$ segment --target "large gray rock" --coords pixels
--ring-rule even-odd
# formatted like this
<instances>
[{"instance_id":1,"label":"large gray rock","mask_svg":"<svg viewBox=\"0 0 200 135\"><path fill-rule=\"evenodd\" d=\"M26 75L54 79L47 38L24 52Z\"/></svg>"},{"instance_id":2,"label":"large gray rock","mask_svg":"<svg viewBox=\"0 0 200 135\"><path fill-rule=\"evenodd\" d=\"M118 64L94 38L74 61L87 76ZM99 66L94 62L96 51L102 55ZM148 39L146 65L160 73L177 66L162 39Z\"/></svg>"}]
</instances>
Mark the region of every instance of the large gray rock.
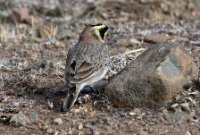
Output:
<instances>
[{"instance_id":1,"label":"large gray rock","mask_svg":"<svg viewBox=\"0 0 200 135\"><path fill-rule=\"evenodd\" d=\"M183 49L181 45L167 41L154 45L153 45L130 64L123 69L120 73L113 77L105 89L105 93L113 104L118 107L149 107L149 108L161 106L168 101L178 93L183 90L183 86L187 84L190 80L195 79L198 73L198 68L193 62L193 60L189 54Z\"/></svg>"},{"instance_id":2,"label":"large gray rock","mask_svg":"<svg viewBox=\"0 0 200 135\"><path fill-rule=\"evenodd\" d=\"M19 113L12 116L10 120L11 121L9 121L12 126L17 127L25 126L28 121L29 121L26 117L22 112L19 112Z\"/></svg>"}]
</instances>

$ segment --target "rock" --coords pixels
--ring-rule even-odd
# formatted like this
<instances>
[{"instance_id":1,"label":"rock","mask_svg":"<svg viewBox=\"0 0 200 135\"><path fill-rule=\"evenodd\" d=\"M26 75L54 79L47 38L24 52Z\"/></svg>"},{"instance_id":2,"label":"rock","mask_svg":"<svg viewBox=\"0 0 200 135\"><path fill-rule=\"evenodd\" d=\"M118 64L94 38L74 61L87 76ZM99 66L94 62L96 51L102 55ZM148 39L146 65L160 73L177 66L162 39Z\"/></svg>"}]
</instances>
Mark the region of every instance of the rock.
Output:
<instances>
[{"instance_id":1,"label":"rock","mask_svg":"<svg viewBox=\"0 0 200 135\"><path fill-rule=\"evenodd\" d=\"M4 115L0 115L0 122L6 123L9 122L9 121L11 117L11 116Z\"/></svg>"},{"instance_id":2,"label":"rock","mask_svg":"<svg viewBox=\"0 0 200 135\"><path fill-rule=\"evenodd\" d=\"M191 131L186 131L185 135L193 135L189 132Z\"/></svg>"},{"instance_id":3,"label":"rock","mask_svg":"<svg viewBox=\"0 0 200 135\"><path fill-rule=\"evenodd\" d=\"M141 135L147 135L147 133L146 132L141 130L141 132L140 130L138 134Z\"/></svg>"},{"instance_id":4,"label":"rock","mask_svg":"<svg viewBox=\"0 0 200 135\"><path fill-rule=\"evenodd\" d=\"M137 114L134 112L129 112L130 117L131 116L135 116Z\"/></svg>"},{"instance_id":5,"label":"rock","mask_svg":"<svg viewBox=\"0 0 200 135\"><path fill-rule=\"evenodd\" d=\"M0 102L6 102L8 98L7 97L5 92L3 91L4 92L0 92Z\"/></svg>"},{"instance_id":6,"label":"rock","mask_svg":"<svg viewBox=\"0 0 200 135\"><path fill-rule=\"evenodd\" d=\"M79 108L77 109L75 109L73 110L75 114L82 112L81 111L81 109Z\"/></svg>"},{"instance_id":7,"label":"rock","mask_svg":"<svg viewBox=\"0 0 200 135\"><path fill-rule=\"evenodd\" d=\"M78 126L79 131L80 130L83 129L83 124L81 122Z\"/></svg>"},{"instance_id":8,"label":"rock","mask_svg":"<svg viewBox=\"0 0 200 135\"><path fill-rule=\"evenodd\" d=\"M185 123L191 121L191 117L187 114L183 112L179 111L178 111L174 113L169 113L165 115L165 119L170 123L173 124L180 124Z\"/></svg>"},{"instance_id":9,"label":"rock","mask_svg":"<svg viewBox=\"0 0 200 135\"><path fill-rule=\"evenodd\" d=\"M134 110L133 111L137 114L141 114L142 113L140 109L138 108L134 108Z\"/></svg>"},{"instance_id":10,"label":"rock","mask_svg":"<svg viewBox=\"0 0 200 135\"><path fill-rule=\"evenodd\" d=\"M183 90L183 86L193 79L196 79L198 74L198 68L194 63L190 55L183 49L181 45L167 41L160 43L152 46L124 68L124 69L111 79L105 89L105 94L108 98L115 106L120 107L147 107L149 108L162 106L173 97L178 93Z\"/></svg>"},{"instance_id":11,"label":"rock","mask_svg":"<svg viewBox=\"0 0 200 135\"><path fill-rule=\"evenodd\" d=\"M179 105L178 103L175 103L170 106L174 111Z\"/></svg>"},{"instance_id":12,"label":"rock","mask_svg":"<svg viewBox=\"0 0 200 135\"><path fill-rule=\"evenodd\" d=\"M85 119L89 119L94 117L95 116L94 111L91 110L91 111L86 112L83 117Z\"/></svg>"},{"instance_id":13,"label":"rock","mask_svg":"<svg viewBox=\"0 0 200 135\"><path fill-rule=\"evenodd\" d=\"M11 103L0 105L0 112L19 112L19 102L13 102Z\"/></svg>"},{"instance_id":14,"label":"rock","mask_svg":"<svg viewBox=\"0 0 200 135\"><path fill-rule=\"evenodd\" d=\"M163 33L152 33L144 37L144 41L150 43L157 43L171 39L169 38L171 37L167 34Z\"/></svg>"},{"instance_id":15,"label":"rock","mask_svg":"<svg viewBox=\"0 0 200 135\"><path fill-rule=\"evenodd\" d=\"M101 80L99 81L93 85L93 89L97 92L104 93L104 90L107 84L108 84L108 80Z\"/></svg>"},{"instance_id":16,"label":"rock","mask_svg":"<svg viewBox=\"0 0 200 135\"><path fill-rule=\"evenodd\" d=\"M38 121L39 117L38 119L38 113L36 112L30 112L29 114L29 118L30 122L34 122Z\"/></svg>"},{"instance_id":17,"label":"rock","mask_svg":"<svg viewBox=\"0 0 200 135\"><path fill-rule=\"evenodd\" d=\"M190 132L191 132L191 135L199 135L200 131L200 129L196 127L193 127Z\"/></svg>"},{"instance_id":18,"label":"rock","mask_svg":"<svg viewBox=\"0 0 200 135\"><path fill-rule=\"evenodd\" d=\"M21 8L13 10L11 16L10 14L10 19L14 22L27 22L29 18L29 9L27 8Z\"/></svg>"},{"instance_id":19,"label":"rock","mask_svg":"<svg viewBox=\"0 0 200 135\"><path fill-rule=\"evenodd\" d=\"M68 133L64 130L62 130L59 135L66 135Z\"/></svg>"},{"instance_id":20,"label":"rock","mask_svg":"<svg viewBox=\"0 0 200 135\"><path fill-rule=\"evenodd\" d=\"M116 45L118 47L126 47L134 45L140 44L141 42L134 38L128 38L130 39L123 38L125 39L118 39Z\"/></svg>"},{"instance_id":21,"label":"rock","mask_svg":"<svg viewBox=\"0 0 200 135\"><path fill-rule=\"evenodd\" d=\"M100 135L100 132L98 128L97 128L93 130L93 135Z\"/></svg>"},{"instance_id":22,"label":"rock","mask_svg":"<svg viewBox=\"0 0 200 135\"><path fill-rule=\"evenodd\" d=\"M185 111L189 113L191 110L189 104L190 103L184 103L180 104L180 105L183 111Z\"/></svg>"},{"instance_id":23,"label":"rock","mask_svg":"<svg viewBox=\"0 0 200 135\"><path fill-rule=\"evenodd\" d=\"M56 124L59 125L63 124L63 120L60 118L56 118L52 121Z\"/></svg>"},{"instance_id":24,"label":"rock","mask_svg":"<svg viewBox=\"0 0 200 135\"><path fill-rule=\"evenodd\" d=\"M59 133L60 132L51 128L48 128L46 131L47 135L58 135Z\"/></svg>"},{"instance_id":25,"label":"rock","mask_svg":"<svg viewBox=\"0 0 200 135\"><path fill-rule=\"evenodd\" d=\"M9 122L10 122L11 125L15 127L25 126L28 121L29 121L26 117L22 112L19 112L19 113L12 116Z\"/></svg>"}]
</instances>

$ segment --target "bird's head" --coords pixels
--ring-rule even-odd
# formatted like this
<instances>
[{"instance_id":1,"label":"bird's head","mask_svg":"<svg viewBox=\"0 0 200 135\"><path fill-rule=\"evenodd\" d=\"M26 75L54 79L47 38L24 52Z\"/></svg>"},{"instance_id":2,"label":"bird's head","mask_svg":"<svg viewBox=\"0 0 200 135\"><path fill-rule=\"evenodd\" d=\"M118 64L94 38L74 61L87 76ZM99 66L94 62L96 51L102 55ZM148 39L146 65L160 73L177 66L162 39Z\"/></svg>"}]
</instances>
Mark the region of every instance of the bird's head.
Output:
<instances>
[{"instance_id":1,"label":"bird's head","mask_svg":"<svg viewBox=\"0 0 200 135\"><path fill-rule=\"evenodd\" d=\"M97 41L105 43L104 42L106 41L104 41L107 34L108 33L112 30L113 30L113 27L104 25L100 23L95 25L89 24L85 24L86 27L85 28L81 34L80 33L80 37L79 41Z\"/></svg>"}]
</instances>

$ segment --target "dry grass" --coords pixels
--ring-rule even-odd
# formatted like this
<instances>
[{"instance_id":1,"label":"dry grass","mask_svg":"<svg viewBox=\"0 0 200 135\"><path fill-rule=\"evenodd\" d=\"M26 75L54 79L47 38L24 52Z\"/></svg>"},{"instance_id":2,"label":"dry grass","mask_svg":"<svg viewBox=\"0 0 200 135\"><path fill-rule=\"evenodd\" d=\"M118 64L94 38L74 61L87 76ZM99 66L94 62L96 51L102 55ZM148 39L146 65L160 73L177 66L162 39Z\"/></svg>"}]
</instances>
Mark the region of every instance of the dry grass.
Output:
<instances>
[{"instance_id":1,"label":"dry grass","mask_svg":"<svg viewBox=\"0 0 200 135\"><path fill-rule=\"evenodd\" d=\"M44 23L38 19L32 16L30 18L30 25L15 23L17 24L0 24L0 41L3 42L13 41L16 43L20 42L21 41L25 41L29 42L30 41L34 41L39 38L43 40L50 39L55 39L55 38L58 33L58 27L51 24L49 25Z\"/></svg>"},{"instance_id":2,"label":"dry grass","mask_svg":"<svg viewBox=\"0 0 200 135\"><path fill-rule=\"evenodd\" d=\"M6 42L11 40L18 41L19 41L26 38L26 34L27 28L25 26L21 25L16 25L16 27L12 27L9 25L3 24L5 25L0 24L0 41L2 42Z\"/></svg>"}]
</instances>

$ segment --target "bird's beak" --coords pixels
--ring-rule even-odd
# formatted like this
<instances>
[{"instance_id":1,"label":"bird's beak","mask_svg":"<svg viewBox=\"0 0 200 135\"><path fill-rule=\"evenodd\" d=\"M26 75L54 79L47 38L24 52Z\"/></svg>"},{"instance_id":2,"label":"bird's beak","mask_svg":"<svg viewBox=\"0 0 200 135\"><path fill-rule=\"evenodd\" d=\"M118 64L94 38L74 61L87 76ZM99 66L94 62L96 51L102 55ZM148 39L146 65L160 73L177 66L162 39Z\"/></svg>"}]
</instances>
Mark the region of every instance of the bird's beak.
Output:
<instances>
[{"instance_id":1,"label":"bird's beak","mask_svg":"<svg viewBox=\"0 0 200 135\"><path fill-rule=\"evenodd\" d=\"M113 33L112 32L114 29L115 28L111 26L107 26L108 28L106 32L106 33L105 37L107 34Z\"/></svg>"},{"instance_id":2,"label":"bird's beak","mask_svg":"<svg viewBox=\"0 0 200 135\"><path fill-rule=\"evenodd\" d=\"M108 27L108 31L110 31L114 30L114 27L110 26L106 26Z\"/></svg>"}]
</instances>

